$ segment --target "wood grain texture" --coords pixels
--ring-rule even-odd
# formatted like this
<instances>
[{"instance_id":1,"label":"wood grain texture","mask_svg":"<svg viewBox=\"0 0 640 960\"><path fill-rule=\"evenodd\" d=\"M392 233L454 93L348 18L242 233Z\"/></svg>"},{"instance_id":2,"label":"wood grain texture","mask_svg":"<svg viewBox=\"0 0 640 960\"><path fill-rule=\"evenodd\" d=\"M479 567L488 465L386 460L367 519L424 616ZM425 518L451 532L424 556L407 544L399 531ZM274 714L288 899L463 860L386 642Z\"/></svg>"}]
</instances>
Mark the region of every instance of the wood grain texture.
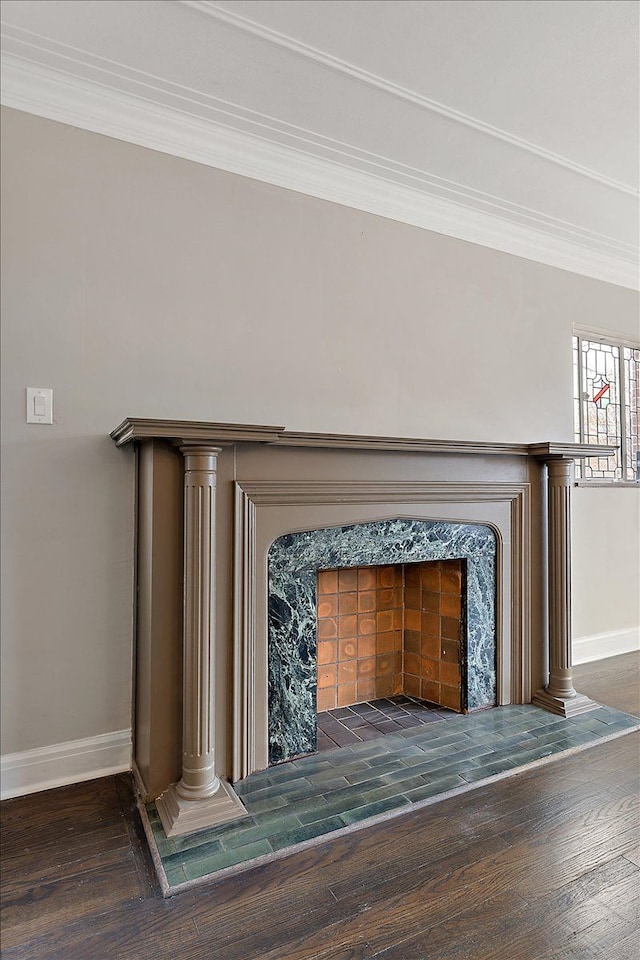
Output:
<instances>
[{"instance_id":1,"label":"wood grain texture","mask_svg":"<svg viewBox=\"0 0 640 960\"><path fill-rule=\"evenodd\" d=\"M123 775L12 800L2 804L3 830L2 913L2 956L8 960L252 960L508 960L633 960L640 954L638 930L640 878L638 784L639 735L635 733L523 773L243 874L162 900L133 798L131 779ZM640 711L639 656L632 654L574 668L577 689L593 698L631 713Z\"/></svg>"}]
</instances>

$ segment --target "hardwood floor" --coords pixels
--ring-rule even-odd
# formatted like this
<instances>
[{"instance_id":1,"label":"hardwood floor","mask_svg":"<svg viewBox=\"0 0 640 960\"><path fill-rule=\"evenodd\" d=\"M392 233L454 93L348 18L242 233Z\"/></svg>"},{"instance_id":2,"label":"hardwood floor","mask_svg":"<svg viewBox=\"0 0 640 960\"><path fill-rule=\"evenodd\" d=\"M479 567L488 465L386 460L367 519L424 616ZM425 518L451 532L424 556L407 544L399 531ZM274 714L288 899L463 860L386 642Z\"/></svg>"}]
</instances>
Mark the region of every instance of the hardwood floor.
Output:
<instances>
[{"instance_id":1,"label":"hardwood floor","mask_svg":"<svg viewBox=\"0 0 640 960\"><path fill-rule=\"evenodd\" d=\"M640 873L638 773L639 735L635 733L268 865L243 875L163 901L159 893L127 776L115 776L3 803L2 956L8 960L255 960L558 960L635 960L639 954ZM594 698L628 712L640 713L640 656L632 654L575 668L577 687Z\"/></svg>"}]
</instances>

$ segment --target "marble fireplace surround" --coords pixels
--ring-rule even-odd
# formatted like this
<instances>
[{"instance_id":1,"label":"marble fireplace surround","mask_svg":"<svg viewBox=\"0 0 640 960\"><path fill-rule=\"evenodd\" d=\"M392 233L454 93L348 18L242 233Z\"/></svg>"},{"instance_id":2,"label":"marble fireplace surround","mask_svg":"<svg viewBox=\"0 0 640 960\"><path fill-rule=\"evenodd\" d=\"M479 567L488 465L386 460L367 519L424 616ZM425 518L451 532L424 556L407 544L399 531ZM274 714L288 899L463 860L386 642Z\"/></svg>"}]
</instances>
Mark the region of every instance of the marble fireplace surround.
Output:
<instances>
[{"instance_id":1,"label":"marble fireplace surround","mask_svg":"<svg viewBox=\"0 0 640 960\"><path fill-rule=\"evenodd\" d=\"M274 764L316 750L317 607L316 578L318 570L354 567L396 565L438 560L461 559L465 561L465 635L462 639L465 652L465 700L470 711L496 704L496 625L495 608L498 535L491 526L471 523L396 518L287 534L274 541L268 552L268 711L269 761Z\"/></svg>"},{"instance_id":2,"label":"marble fireplace surround","mask_svg":"<svg viewBox=\"0 0 640 960\"><path fill-rule=\"evenodd\" d=\"M588 445L552 443L491 443L295 433L280 427L128 418L110 434L115 443L136 450L137 585L134 766L143 798L156 800L167 835L184 833L239 816L243 811L231 784L268 766L268 551L277 539L307 531L380 523L459 524L491 529L495 537L495 699L498 704L534 702L565 717L595 706L573 689L571 674L570 507L573 459L594 454Z\"/></svg>"}]
</instances>

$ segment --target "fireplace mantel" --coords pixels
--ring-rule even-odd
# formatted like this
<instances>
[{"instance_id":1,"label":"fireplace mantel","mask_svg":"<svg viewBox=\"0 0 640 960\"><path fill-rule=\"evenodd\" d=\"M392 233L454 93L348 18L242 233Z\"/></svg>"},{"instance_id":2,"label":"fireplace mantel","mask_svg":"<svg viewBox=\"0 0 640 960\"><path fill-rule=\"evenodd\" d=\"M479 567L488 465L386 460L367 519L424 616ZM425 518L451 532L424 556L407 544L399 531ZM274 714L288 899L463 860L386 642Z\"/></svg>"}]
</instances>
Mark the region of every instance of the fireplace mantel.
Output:
<instances>
[{"instance_id":1,"label":"fireplace mantel","mask_svg":"<svg viewBox=\"0 0 640 960\"><path fill-rule=\"evenodd\" d=\"M136 441L155 439L170 441L179 444L198 442L221 444L254 442L283 446L331 449L351 449L446 454L507 455L542 459L561 458L577 459L594 455L594 446L585 444L549 442L521 443L405 438L287 431L284 427L278 426L135 418L127 418L109 434L118 447ZM606 456L616 451L614 447L597 447L597 454Z\"/></svg>"},{"instance_id":2,"label":"fireplace mantel","mask_svg":"<svg viewBox=\"0 0 640 960\"><path fill-rule=\"evenodd\" d=\"M534 702L565 717L594 707L573 689L571 674L570 510L573 460L595 454L609 455L615 448L556 442L504 443L293 432L277 426L127 418L110 434L117 446L131 444L136 448L137 568L135 762L144 798L157 799L167 833L181 833L239 815L241 810L230 783L268 765L266 728L267 556L271 543L284 534L395 518L485 524L497 533L499 570L496 590L498 703Z\"/></svg>"}]
</instances>

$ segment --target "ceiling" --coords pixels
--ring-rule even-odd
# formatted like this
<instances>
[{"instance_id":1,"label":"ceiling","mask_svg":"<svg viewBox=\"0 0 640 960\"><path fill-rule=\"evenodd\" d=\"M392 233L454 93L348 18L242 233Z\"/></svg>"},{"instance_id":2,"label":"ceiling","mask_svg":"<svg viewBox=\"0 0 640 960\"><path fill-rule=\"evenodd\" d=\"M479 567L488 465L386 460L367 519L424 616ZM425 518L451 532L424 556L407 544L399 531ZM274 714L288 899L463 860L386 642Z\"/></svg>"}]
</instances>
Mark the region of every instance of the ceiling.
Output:
<instances>
[{"instance_id":1,"label":"ceiling","mask_svg":"<svg viewBox=\"0 0 640 960\"><path fill-rule=\"evenodd\" d=\"M2 0L2 102L16 108L322 198L626 286L638 287L639 56L637 2L630 0L185 0Z\"/></svg>"}]
</instances>

